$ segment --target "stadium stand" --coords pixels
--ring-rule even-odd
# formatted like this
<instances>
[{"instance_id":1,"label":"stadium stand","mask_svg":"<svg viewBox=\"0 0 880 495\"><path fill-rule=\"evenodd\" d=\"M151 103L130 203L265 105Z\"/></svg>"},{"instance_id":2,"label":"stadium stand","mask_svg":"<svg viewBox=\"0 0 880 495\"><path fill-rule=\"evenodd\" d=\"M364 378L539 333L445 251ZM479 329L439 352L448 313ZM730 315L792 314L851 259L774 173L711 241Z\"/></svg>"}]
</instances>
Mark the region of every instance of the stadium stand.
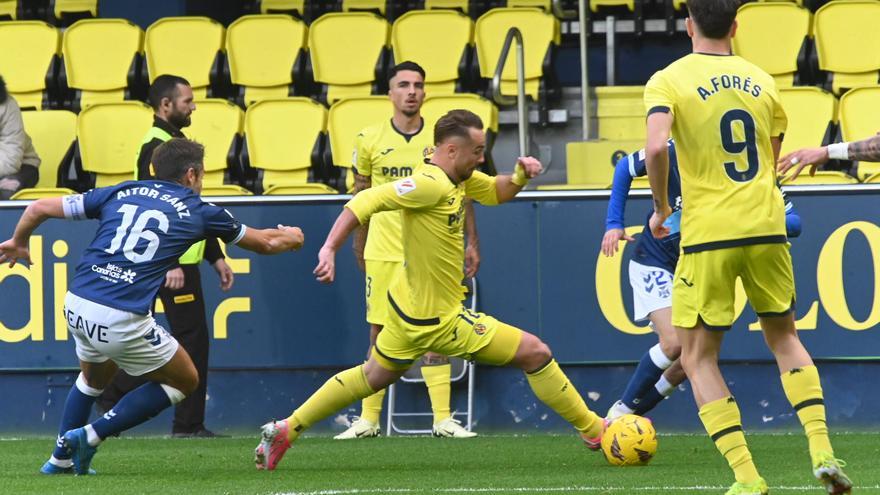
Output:
<instances>
[{"instance_id":1,"label":"stadium stand","mask_svg":"<svg viewBox=\"0 0 880 495\"><path fill-rule=\"evenodd\" d=\"M317 95L320 100L330 104L342 98L380 93L385 87L385 74L390 28L388 22L375 14L359 12L325 14L311 24L309 31L310 66L315 81L319 86Z\"/></svg>"},{"instance_id":2,"label":"stadium stand","mask_svg":"<svg viewBox=\"0 0 880 495\"><path fill-rule=\"evenodd\" d=\"M98 17L98 0L50 0L52 12L56 21L63 26L69 26L74 22L82 19Z\"/></svg>"},{"instance_id":3,"label":"stadium stand","mask_svg":"<svg viewBox=\"0 0 880 495\"><path fill-rule=\"evenodd\" d=\"M343 173L352 167L352 156L357 135L363 129L384 119L390 119L394 111L390 100L385 96L375 96L371 97L349 98L337 102L330 107L327 126L330 145L325 152L325 161L330 167L336 180L340 182L339 178L344 177L344 191L351 191L353 184L353 176L349 173ZM338 184L342 190L342 184Z\"/></svg>"},{"instance_id":4,"label":"stadium stand","mask_svg":"<svg viewBox=\"0 0 880 495\"><path fill-rule=\"evenodd\" d=\"M240 165L238 158L242 138L244 115L240 108L226 100L220 99L210 99L197 102L197 108L191 117L191 125L183 130L187 136L205 146L205 157L204 161L205 173L203 184L213 186L241 183L243 175L240 171Z\"/></svg>"},{"instance_id":5,"label":"stadium stand","mask_svg":"<svg viewBox=\"0 0 880 495\"><path fill-rule=\"evenodd\" d=\"M18 11L18 4L17 0L0 0L0 21L16 20L18 17L17 9Z\"/></svg>"},{"instance_id":6,"label":"stadium stand","mask_svg":"<svg viewBox=\"0 0 880 495\"><path fill-rule=\"evenodd\" d=\"M820 170L815 172L815 175L811 176L805 171L793 180L786 178L782 181L782 185L820 185L843 184L853 184L858 183L857 179L843 172L835 171Z\"/></svg>"},{"instance_id":7,"label":"stadium stand","mask_svg":"<svg viewBox=\"0 0 880 495\"><path fill-rule=\"evenodd\" d=\"M68 162L76 136L76 124L77 118L74 113L64 110L49 110L45 111L37 111L21 112L25 130L32 140L34 147L41 159L39 180L36 185L37 188L55 188L64 182L58 174L63 170L62 163Z\"/></svg>"},{"instance_id":8,"label":"stadium stand","mask_svg":"<svg viewBox=\"0 0 880 495\"><path fill-rule=\"evenodd\" d=\"M866 85L877 85L880 68L880 36L876 36L876 26L880 25L880 2L857 0L845 0L828 3L817 11L814 18L814 32L819 69L828 73L824 84L836 94L840 94L851 88Z\"/></svg>"},{"instance_id":9,"label":"stadium stand","mask_svg":"<svg viewBox=\"0 0 880 495\"><path fill-rule=\"evenodd\" d=\"M479 68L479 73L485 87L494 75L506 34L513 27L519 28L523 37L525 61L526 94L536 102L545 102L554 84L550 81L553 51L560 43L559 23L557 19L548 13L536 8L498 8L489 11L477 20L475 29L476 51ZM516 73L515 50L511 49L504 67L501 84L501 95L516 95Z\"/></svg>"},{"instance_id":10,"label":"stadium stand","mask_svg":"<svg viewBox=\"0 0 880 495\"><path fill-rule=\"evenodd\" d=\"M200 194L202 196L249 196L254 194L252 192L240 186L229 184L212 184L214 185L203 184Z\"/></svg>"},{"instance_id":11,"label":"stadium stand","mask_svg":"<svg viewBox=\"0 0 880 495\"><path fill-rule=\"evenodd\" d=\"M506 7L510 8L523 7L532 7L541 9L549 12L551 8L551 0L507 0Z\"/></svg>"},{"instance_id":12,"label":"stadium stand","mask_svg":"<svg viewBox=\"0 0 880 495\"><path fill-rule=\"evenodd\" d=\"M153 112L148 106L140 102L130 102L95 104L84 109L77 118L76 127L77 140L76 145L75 168L77 172L77 190L83 190L93 187L102 187L133 179L137 156L144 136L152 124ZM80 171L93 174L89 177L81 177Z\"/></svg>"},{"instance_id":13,"label":"stadium stand","mask_svg":"<svg viewBox=\"0 0 880 495\"><path fill-rule=\"evenodd\" d=\"M782 2L757 2L744 4L739 10L737 16L739 26L733 41L734 53L754 63L774 77L778 88L786 88L800 83L806 79L799 74L797 66L806 64L810 24L810 12L792 3Z\"/></svg>"},{"instance_id":14,"label":"stadium stand","mask_svg":"<svg viewBox=\"0 0 880 495\"><path fill-rule=\"evenodd\" d=\"M301 18L305 17L306 0L259 0L257 7L257 11L264 14L279 13L292 13L297 15Z\"/></svg>"},{"instance_id":15,"label":"stadium stand","mask_svg":"<svg viewBox=\"0 0 880 495\"><path fill-rule=\"evenodd\" d=\"M624 9L627 14L631 16L634 22L634 32L637 36L641 36L644 32L644 20L643 13L645 4L645 0L589 0L589 6L591 13L601 18L607 9L609 14L619 15L617 13Z\"/></svg>"},{"instance_id":16,"label":"stadium stand","mask_svg":"<svg viewBox=\"0 0 880 495\"><path fill-rule=\"evenodd\" d=\"M468 14L470 10L470 2L467 0L424 0L424 9L450 9L457 10L465 14Z\"/></svg>"},{"instance_id":17,"label":"stadium stand","mask_svg":"<svg viewBox=\"0 0 880 495\"><path fill-rule=\"evenodd\" d=\"M39 109L52 107L56 82L56 74L60 57L60 33L53 27L41 21L0 22L0 72L6 83L8 92L15 97L21 108L30 108Z\"/></svg>"},{"instance_id":18,"label":"stadium stand","mask_svg":"<svg viewBox=\"0 0 880 495\"><path fill-rule=\"evenodd\" d=\"M603 86L595 88L597 104L598 135L600 139L620 140L639 139L645 139L645 112L643 100L644 86Z\"/></svg>"},{"instance_id":19,"label":"stadium stand","mask_svg":"<svg viewBox=\"0 0 880 495\"><path fill-rule=\"evenodd\" d=\"M145 38L145 52L148 76L150 83L159 75L166 74L181 76L189 81L196 99L214 96L218 92L214 89L219 85L219 77L222 70L222 62L225 30L221 24L206 17L173 17L160 19L147 28Z\"/></svg>"},{"instance_id":20,"label":"stadium stand","mask_svg":"<svg viewBox=\"0 0 880 495\"><path fill-rule=\"evenodd\" d=\"M880 86L856 88L846 93L841 97L839 107L840 136L842 141L855 141L862 140L875 135L880 131L877 116L880 111ZM880 163L859 162L857 169L857 176L863 180L876 173L880 172Z\"/></svg>"},{"instance_id":21,"label":"stadium stand","mask_svg":"<svg viewBox=\"0 0 880 495\"><path fill-rule=\"evenodd\" d=\"M788 125L783 141L780 155L806 147L813 147L829 144L832 140L836 132L835 121L837 117L837 100L832 94L815 87L799 87L779 90L781 102L788 118Z\"/></svg>"},{"instance_id":22,"label":"stadium stand","mask_svg":"<svg viewBox=\"0 0 880 495\"><path fill-rule=\"evenodd\" d=\"M396 20L392 27L391 40L394 63L409 60L416 62L426 70L426 92L430 95L459 92L464 89L470 58L473 48L474 25L472 20L465 15L451 10L415 10L407 13Z\"/></svg>"},{"instance_id":23,"label":"stadium stand","mask_svg":"<svg viewBox=\"0 0 880 495\"><path fill-rule=\"evenodd\" d=\"M486 133L485 163L482 168L484 172L495 175L496 171L492 154L492 150L499 131L498 124L498 108L490 101L475 94L459 94L455 95L429 96L425 101L422 108L422 113L427 129L432 129L438 120L445 114L454 109L468 109L481 117Z\"/></svg>"},{"instance_id":24,"label":"stadium stand","mask_svg":"<svg viewBox=\"0 0 880 495\"><path fill-rule=\"evenodd\" d=\"M300 97L293 98L262 100L249 107L245 115L245 137L241 157L247 178L246 186L259 194L270 186L282 184L296 184L323 179L322 154L327 123L327 109L312 99Z\"/></svg>"},{"instance_id":25,"label":"stadium stand","mask_svg":"<svg viewBox=\"0 0 880 495\"><path fill-rule=\"evenodd\" d=\"M241 17L229 26L226 38L226 48L229 76L234 87L233 96L239 104L246 106L263 99L284 97L296 94L296 86L300 81L301 67L306 56L306 42L308 29L302 21L286 15L276 14L272 15L251 15Z\"/></svg>"},{"instance_id":26,"label":"stadium stand","mask_svg":"<svg viewBox=\"0 0 880 495\"><path fill-rule=\"evenodd\" d=\"M279 184L271 186L262 193L268 195L301 195L324 194L338 194L338 191L327 185L322 183L307 183L303 184Z\"/></svg>"},{"instance_id":27,"label":"stadium stand","mask_svg":"<svg viewBox=\"0 0 880 495\"><path fill-rule=\"evenodd\" d=\"M644 147L644 140L601 140L597 141L575 142L568 143L566 148L568 185L582 189L604 189L609 187L612 183L615 166L618 160L626 155Z\"/></svg>"},{"instance_id":28,"label":"stadium stand","mask_svg":"<svg viewBox=\"0 0 880 495\"><path fill-rule=\"evenodd\" d=\"M357 12L359 11L374 12L383 16L386 15L386 0L342 0L342 10L346 12Z\"/></svg>"},{"instance_id":29,"label":"stadium stand","mask_svg":"<svg viewBox=\"0 0 880 495\"><path fill-rule=\"evenodd\" d=\"M119 101L132 97L132 92L138 90L140 59L142 55L144 32L138 27L125 19L85 19L77 22L65 30L62 41L63 62L60 77L60 85L69 89L64 100L64 107L76 110L97 103Z\"/></svg>"}]
</instances>

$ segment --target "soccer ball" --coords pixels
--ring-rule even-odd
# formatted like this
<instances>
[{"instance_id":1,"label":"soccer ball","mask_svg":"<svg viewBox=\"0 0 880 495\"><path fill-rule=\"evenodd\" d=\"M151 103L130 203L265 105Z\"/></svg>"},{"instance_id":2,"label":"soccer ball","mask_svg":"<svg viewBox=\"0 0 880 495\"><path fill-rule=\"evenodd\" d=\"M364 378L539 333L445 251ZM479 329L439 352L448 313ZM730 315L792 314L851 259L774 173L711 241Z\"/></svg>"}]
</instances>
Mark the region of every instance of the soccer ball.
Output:
<instances>
[{"instance_id":1,"label":"soccer ball","mask_svg":"<svg viewBox=\"0 0 880 495\"><path fill-rule=\"evenodd\" d=\"M651 421L638 415L628 414L618 418L609 425L603 435L601 442L602 451L606 459L610 464L620 466L629 466L646 465L653 457L657 450L658 444L655 430Z\"/></svg>"}]
</instances>

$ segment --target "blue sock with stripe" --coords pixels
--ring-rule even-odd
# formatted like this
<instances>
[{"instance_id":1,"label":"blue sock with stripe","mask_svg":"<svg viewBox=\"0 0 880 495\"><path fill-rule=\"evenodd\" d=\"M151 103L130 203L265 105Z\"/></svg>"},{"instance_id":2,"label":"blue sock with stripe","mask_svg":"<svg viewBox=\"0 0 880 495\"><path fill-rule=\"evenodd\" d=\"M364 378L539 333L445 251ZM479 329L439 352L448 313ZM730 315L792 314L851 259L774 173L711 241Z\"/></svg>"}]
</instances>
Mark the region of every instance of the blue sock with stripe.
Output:
<instances>
[{"instance_id":1,"label":"blue sock with stripe","mask_svg":"<svg viewBox=\"0 0 880 495\"><path fill-rule=\"evenodd\" d=\"M102 392L102 390L95 389L87 385L81 372L74 385L70 390L66 399L59 429L59 433L55 448L52 455L52 463L58 465L55 461L69 461L60 463L65 467L69 464L70 454L64 449L60 448L60 440L62 435L69 430L81 427L87 424L94 403L96 399Z\"/></svg>"},{"instance_id":2,"label":"blue sock with stripe","mask_svg":"<svg viewBox=\"0 0 880 495\"><path fill-rule=\"evenodd\" d=\"M660 378L665 370L673 363L663 353L658 343L650 349L643 356L628 384L621 399L626 406L635 411L639 410L642 399L654 386Z\"/></svg>"},{"instance_id":3,"label":"blue sock with stripe","mask_svg":"<svg viewBox=\"0 0 880 495\"><path fill-rule=\"evenodd\" d=\"M640 415L644 415L654 408L667 397L674 392L675 386L668 381L664 375L661 375L656 384L652 387L644 394L639 402L638 408L635 409L635 414Z\"/></svg>"},{"instance_id":4,"label":"blue sock with stripe","mask_svg":"<svg viewBox=\"0 0 880 495\"><path fill-rule=\"evenodd\" d=\"M149 382L123 396L117 404L102 417L90 424L94 431L101 440L131 428L145 422L173 404L166 388L170 388L154 382ZM170 389L179 394L178 390Z\"/></svg>"}]
</instances>

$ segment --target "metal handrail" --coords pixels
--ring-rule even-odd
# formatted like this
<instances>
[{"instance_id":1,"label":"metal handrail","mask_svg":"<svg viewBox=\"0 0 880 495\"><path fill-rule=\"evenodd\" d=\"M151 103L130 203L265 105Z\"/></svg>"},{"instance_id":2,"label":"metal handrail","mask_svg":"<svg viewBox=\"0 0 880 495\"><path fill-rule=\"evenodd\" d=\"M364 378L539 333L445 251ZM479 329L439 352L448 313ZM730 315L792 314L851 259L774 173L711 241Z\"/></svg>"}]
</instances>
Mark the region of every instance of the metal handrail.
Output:
<instances>
[{"instance_id":1,"label":"metal handrail","mask_svg":"<svg viewBox=\"0 0 880 495\"><path fill-rule=\"evenodd\" d=\"M522 33L515 27L511 27L506 35L492 81L492 93L494 101L499 105L511 105L515 102L517 106L517 111L519 123L519 156L529 156L528 129L529 124L526 104L525 83L524 48ZM516 56L517 72L517 93L515 97L501 94L501 78L511 45L515 39L517 46Z\"/></svg>"},{"instance_id":2,"label":"metal handrail","mask_svg":"<svg viewBox=\"0 0 880 495\"><path fill-rule=\"evenodd\" d=\"M551 4L551 9L555 17L556 17L562 20L570 20L578 17L578 10L568 10L563 8L562 4L564 0L553 0Z\"/></svg>"},{"instance_id":3,"label":"metal handrail","mask_svg":"<svg viewBox=\"0 0 880 495\"><path fill-rule=\"evenodd\" d=\"M590 138L590 102L588 72L588 52L587 41L588 29L586 9L586 0L579 0L578 5L580 56L581 88L582 122L582 139L586 141Z\"/></svg>"}]
</instances>

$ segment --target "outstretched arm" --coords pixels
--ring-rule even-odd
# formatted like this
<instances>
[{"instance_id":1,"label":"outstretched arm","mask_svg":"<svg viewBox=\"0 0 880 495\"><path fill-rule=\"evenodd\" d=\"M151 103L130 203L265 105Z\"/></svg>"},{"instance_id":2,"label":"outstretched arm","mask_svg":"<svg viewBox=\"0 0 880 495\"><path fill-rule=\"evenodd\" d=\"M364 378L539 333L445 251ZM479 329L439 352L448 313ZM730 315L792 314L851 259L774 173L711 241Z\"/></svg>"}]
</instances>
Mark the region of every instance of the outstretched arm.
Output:
<instances>
[{"instance_id":1,"label":"outstretched arm","mask_svg":"<svg viewBox=\"0 0 880 495\"><path fill-rule=\"evenodd\" d=\"M335 278L335 257L336 253L350 235L360 224L354 213L348 208L344 208L342 212L337 218L326 240L324 245L319 252L319 263L313 272L319 282L326 283L332 283Z\"/></svg>"},{"instance_id":2,"label":"outstretched arm","mask_svg":"<svg viewBox=\"0 0 880 495\"><path fill-rule=\"evenodd\" d=\"M667 112L656 112L649 114L647 121L646 168L653 197L654 213L649 222L652 233L656 238L666 237L670 230L662 225L672 211L668 198L668 183L669 163L667 142L669 138L673 121L672 114Z\"/></svg>"},{"instance_id":3,"label":"outstretched arm","mask_svg":"<svg viewBox=\"0 0 880 495\"><path fill-rule=\"evenodd\" d=\"M496 177L496 185L497 203L499 204L507 202L511 200L527 185L529 180L539 175L543 169L541 162L535 158L529 156L527 157L519 157L513 174L509 175L500 175Z\"/></svg>"},{"instance_id":4,"label":"outstretched arm","mask_svg":"<svg viewBox=\"0 0 880 495\"><path fill-rule=\"evenodd\" d=\"M804 148L787 154L778 161L778 173L783 174L793 169L791 177L795 178L808 166L810 175L814 175L817 167L823 165L830 159L876 162L880 161L880 134L862 140L853 142L836 143L821 147L811 148Z\"/></svg>"},{"instance_id":5,"label":"outstretched arm","mask_svg":"<svg viewBox=\"0 0 880 495\"><path fill-rule=\"evenodd\" d=\"M16 227L12 238L0 244L0 263L8 262L10 267L14 266L19 259L23 260L30 264L32 263L29 253L29 239L34 230L48 218L64 218L63 198L57 197L55 198L45 198L35 201L28 206L22 215Z\"/></svg>"},{"instance_id":6,"label":"outstretched arm","mask_svg":"<svg viewBox=\"0 0 880 495\"><path fill-rule=\"evenodd\" d=\"M302 247L304 240L304 236L301 230L297 227L284 226L279 224L277 228L263 229L259 229L247 228L242 239L237 242L237 245L245 249L261 254L268 255L297 250Z\"/></svg>"}]
</instances>

